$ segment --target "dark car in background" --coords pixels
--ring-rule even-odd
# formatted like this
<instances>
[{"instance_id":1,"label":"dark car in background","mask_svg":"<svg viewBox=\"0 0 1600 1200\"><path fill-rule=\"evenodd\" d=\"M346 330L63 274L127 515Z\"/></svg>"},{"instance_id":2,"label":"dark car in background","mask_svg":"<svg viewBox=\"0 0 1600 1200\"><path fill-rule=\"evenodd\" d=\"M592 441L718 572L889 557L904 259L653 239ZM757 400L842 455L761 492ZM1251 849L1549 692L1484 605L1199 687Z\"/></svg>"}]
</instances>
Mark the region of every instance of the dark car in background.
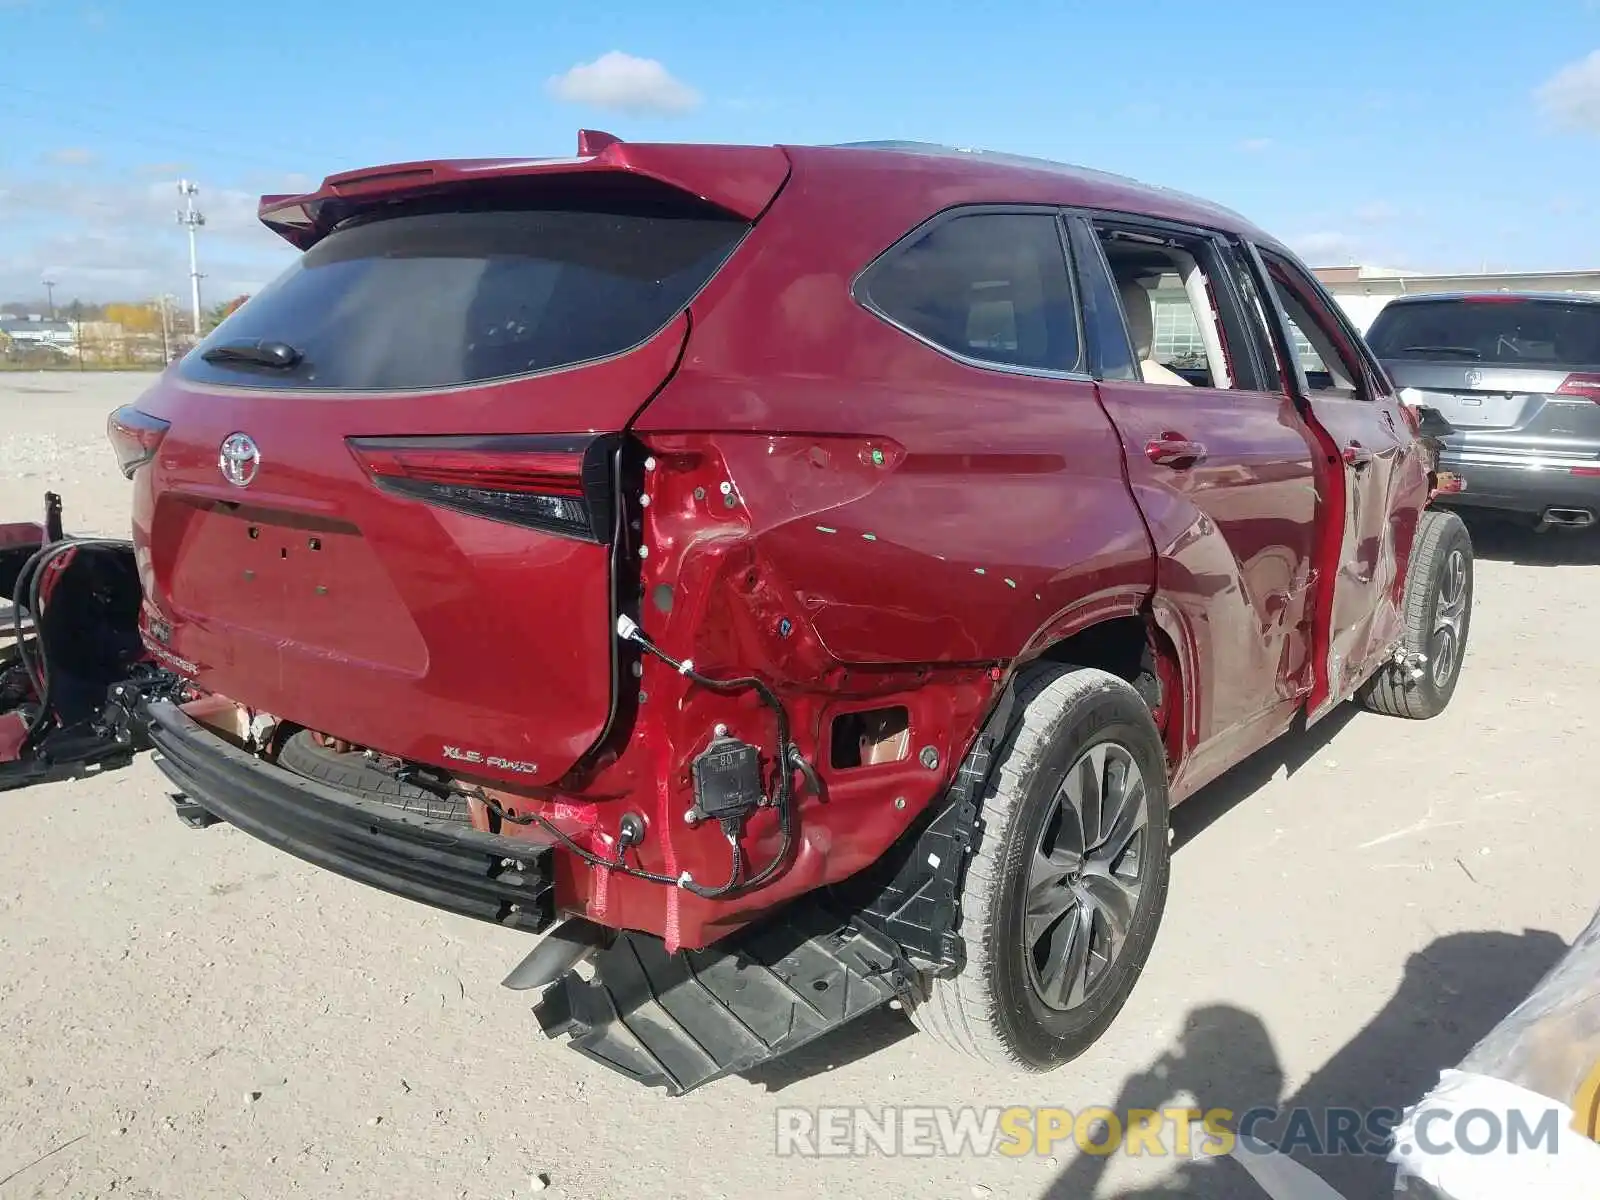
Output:
<instances>
[{"instance_id":1,"label":"dark car in background","mask_svg":"<svg viewBox=\"0 0 1600 1200\"><path fill-rule=\"evenodd\" d=\"M1600 295L1499 292L1405 296L1388 303L1368 330L1367 341L1386 368L1405 401L1438 411L1454 429L1444 440L1439 467L1463 479L1463 491L1440 500L1530 520L1539 526L1591 527L1600 513Z\"/></svg>"}]
</instances>

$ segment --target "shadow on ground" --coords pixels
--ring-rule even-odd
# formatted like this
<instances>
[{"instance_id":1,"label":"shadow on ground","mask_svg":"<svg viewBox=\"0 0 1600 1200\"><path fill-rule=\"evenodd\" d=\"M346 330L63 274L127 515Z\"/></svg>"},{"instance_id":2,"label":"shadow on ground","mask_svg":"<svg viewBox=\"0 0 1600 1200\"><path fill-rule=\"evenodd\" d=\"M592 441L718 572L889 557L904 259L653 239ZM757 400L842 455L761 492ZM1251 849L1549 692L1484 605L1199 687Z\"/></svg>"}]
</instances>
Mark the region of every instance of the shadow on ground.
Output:
<instances>
[{"instance_id":1,"label":"shadow on ground","mask_svg":"<svg viewBox=\"0 0 1600 1200\"><path fill-rule=\"evenodd\" d=\"M1527 526L1492 517L1463 513L1473 542L1474 556L1480 560L1505 562L1523 566L1585 566L1600 565L1600 526L1579 530L1553 528L1540 534Z\"/></svg>"},{"instance_id":2,"label":"shadow on ground","mask_svg":"<svg viewBox=\"0 0 1600 1200\"><path fill-rule=\"evenodd\" d=\"M1281 769L1291 775L1316 758L1361 711L1352 704L1342 704L1308 729L1299 725L1173 809L1173 849L1180 850L1219 819L1267 784ZM873 1054L915 1033L915 1028L905 1014L881 1009L746 1073L743 1077L773 1092Z\"/></svg>"},{"instance_id":3,"label":"shadow on ground","mask_svg":"<svg viewBox=\"0 0 1600 1200\"><path fill-rule=\"evenodd\" d=\"M1174 835L1174 850L1180 849L1232 809L1252 796L1263 787L1281 770L1291 777L1325 750L1329 744L1362 710L1353 703L1345 703L1334 709L1308 729L1300 722L1273 742L1185 801L1172 811L1171 822Z\"/></svg>"},{"instance_id":4,"label":"shadow on ground","mask_svg":"<svg viewBox=\"0 0 1600 1200\"><path fill-rule=\"evenodd\" d=\"M1249 799L1281 770L1291 776L1322 753L1332 740L1362 711L1351 702L1338 707L1308 729L1300 724L1177 807L1171 815L1175 850L1183 848L1233 808ZM916 1032L906 1014L885 1009L861 1018L782 1057L744 1074L745 1078L775 1092L803 1080L876 1053Z\"/></svg>"},{"instance_id":5,"label":"shadow on ground","mask_svg":"<svg viewBox=\"0 0 1600 1200\"><path fill-rule=\"evenodd\" d=\"M1305 1109L1320 1128L1329 1109L1402 1109L1415 1103L1437 1083L1439 1071L1454 1066L1523 999L1567 950L1561 938L1551 932L1529 931L1521 935L1487 932L1445 935L1408 959L1399 987L1380 1012L1299 1089L1290 1094L1269 1031L1256 1014L1224 1004L1198 1008L1190 1014L1178 1044L1127 1080L1111 1109L1162 1109L1190 1102L1203 1109L1224 1108L1240 1114L1264 1105L1286 1115L1258 1123L1253 1135L1272 1144L1283 1144L1290 1110ZM1046 1200L1088 1200L1099 1195L1121 1200L1230 1200L1261 1195L1239 1164L1223 1158L1181 1162L1160 1183L1114 1194L1101 1189L1108 1159L1082 1155L1073 1158L1045 1193ZM1393 1171L1381 1153L1321 1155L1294 1148L1291 1154L1344 1196L1354 1200L1392 1194Z\"/></svg>"}]
</instances>

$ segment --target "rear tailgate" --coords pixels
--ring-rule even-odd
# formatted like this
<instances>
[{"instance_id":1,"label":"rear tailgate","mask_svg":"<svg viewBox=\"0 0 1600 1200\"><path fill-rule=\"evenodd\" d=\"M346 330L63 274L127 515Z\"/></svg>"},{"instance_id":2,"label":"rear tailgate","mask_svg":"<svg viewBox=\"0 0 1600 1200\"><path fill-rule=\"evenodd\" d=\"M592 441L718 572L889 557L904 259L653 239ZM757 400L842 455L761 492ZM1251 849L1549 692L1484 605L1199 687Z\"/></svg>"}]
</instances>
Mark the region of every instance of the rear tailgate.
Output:
<instances>
[{"instance_id":1,"label":"rear tailgate","mask_svg":"<svg viewBox=\"0 0 1600 1200\"><path fill-rule=\"evenodd\" d=\"M676 368L690 324L683 308L749 230L748 220L636 175L621 186L544 188L531 197L504 181L404 198L338 229L216 331L137 406L170 425L151 464L141 469L135 516L151 646L213 689L280 718L405 757L525 782L553 784L600 738L612 719L616 457L621 432Z\"/></svg>"},{"instance_id":2,"label":"rear tailgate","mask_svg":"<svg viewBox=\"0 0 1600 1200\"><path fill-rule=\"evenodd\" d=\"M1367 338L1407 400L1436 409L1455 429L1446 444L1458 450L1550 458L1593 459L1600 455L1600 326L1600 303L1500 294L1479 297L1445 297L1391 304L1376 319Z\"/></svg>"}]
</instances>

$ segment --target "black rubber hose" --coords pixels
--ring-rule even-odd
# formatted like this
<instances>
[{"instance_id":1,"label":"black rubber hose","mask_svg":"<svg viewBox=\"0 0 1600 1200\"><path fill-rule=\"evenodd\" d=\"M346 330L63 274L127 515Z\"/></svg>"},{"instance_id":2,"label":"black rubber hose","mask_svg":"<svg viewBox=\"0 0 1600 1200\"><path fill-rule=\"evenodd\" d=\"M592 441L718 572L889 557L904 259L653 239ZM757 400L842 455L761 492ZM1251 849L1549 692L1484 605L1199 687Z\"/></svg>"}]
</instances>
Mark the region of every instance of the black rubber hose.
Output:
<instances>
[{"instance_id":1,"label":"black rubber hose","mask_svg":"<svg viewBox=\"0 0 1600 1200\"><path fill-rule=\"evenodd\" d=\"M34 622L38 655L38 675L30 674L39 693L39 709L30 722L20 748L23 753L33 748L51 718L50 707L53 681L45 648L44 625L41 596L45 569L55 558L69 550L94 547L133 550L132 543L126 539L74 538L52 543L33 554L23 568L23 574L32 569L33 574L28 583L29 611ZM20 628L20 615L14 613L14 620Z\"/></svg>"},{"instance_id":2,"label":"black rubber hose","mask_svg":"<svg viewBox=\"0 0 1600 1200\"><path fill-rule=\"evenodd\" d=\"M35 620L35 637L39 637L37 620L32 611L28 590L29 576L35 565L50 547L59 543L50 543L40 548L24 564L15 579L12 592L13 600L13 633L20 659L36 692L43 689L41 669L34 661L33 650L24 638L23 617L25 612ZM42 643L39 650L42 656Z\"/></svg>"}]
</instances>

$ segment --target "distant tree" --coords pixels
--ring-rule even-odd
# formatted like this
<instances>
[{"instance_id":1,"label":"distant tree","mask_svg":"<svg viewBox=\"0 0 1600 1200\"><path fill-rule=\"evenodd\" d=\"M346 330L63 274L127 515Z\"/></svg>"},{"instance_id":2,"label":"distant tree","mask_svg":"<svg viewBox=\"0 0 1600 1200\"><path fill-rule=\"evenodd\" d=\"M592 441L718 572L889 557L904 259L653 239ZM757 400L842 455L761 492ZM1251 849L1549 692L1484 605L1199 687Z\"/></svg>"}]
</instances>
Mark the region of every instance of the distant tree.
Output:
<instances>
[{"instance_id":1,"label":"distant tree","mask_svg":"<svg viewBox=\"0 0 1600 1200\"><path fill-rule=\"evenodd\" d=\"M250 297L246 295L239 295L227 301L211 307L205 314L207 326L213 329L246 302Z\"/></svg>"},{"instance_id":2,"label":"distant tree","mask_svg":"<svg viewBox=\"0 0 1600 1200\"><path fill-rule=\"evenodd\" d=\"M158 309L151 303L119 303L106 304L104 312L104 319L109 322L119 324L129 333L154 333L160 330L160 318Z\"/></svg>"}]
</instances>

